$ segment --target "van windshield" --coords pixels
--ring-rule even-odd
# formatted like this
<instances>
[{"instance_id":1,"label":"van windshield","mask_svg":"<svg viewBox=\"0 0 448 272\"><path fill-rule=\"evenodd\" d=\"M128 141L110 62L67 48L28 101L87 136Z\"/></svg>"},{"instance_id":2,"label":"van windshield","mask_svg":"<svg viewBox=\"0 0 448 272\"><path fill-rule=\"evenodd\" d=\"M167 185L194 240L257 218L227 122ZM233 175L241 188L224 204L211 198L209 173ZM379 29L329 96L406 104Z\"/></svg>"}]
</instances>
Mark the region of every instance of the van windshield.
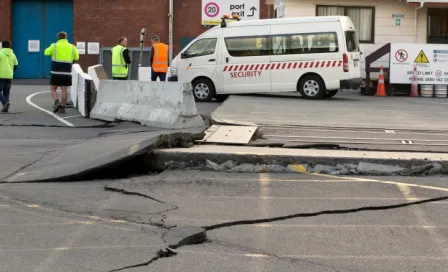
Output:
<instances>
[{"instance_id":1,"label":"van windshield","mask_svg":"<svg viewBox=\"0 0 448 272\"><path fill-rule=\"evenodd\" d=\"M348 52L359 52L359 44L356 33L355 31L345 31L345 33L347 49Z\"/></svg>"}]
</instances>

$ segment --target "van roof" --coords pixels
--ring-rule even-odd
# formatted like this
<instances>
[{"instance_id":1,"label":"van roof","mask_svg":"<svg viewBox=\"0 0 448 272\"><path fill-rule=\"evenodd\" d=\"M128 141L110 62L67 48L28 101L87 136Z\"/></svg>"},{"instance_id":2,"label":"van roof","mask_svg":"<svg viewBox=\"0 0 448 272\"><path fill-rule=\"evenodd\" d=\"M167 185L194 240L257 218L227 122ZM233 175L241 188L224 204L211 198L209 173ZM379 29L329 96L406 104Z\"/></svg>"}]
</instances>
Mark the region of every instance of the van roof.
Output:
<instances>
[{"instance_id":1,"label":"van roof","mask_svg":"<svg viewBox=\"0 0 448 272\"><path fill-rule=\"evenodd\" d=\"M233 27L251 26L262 25L276 25L280 24L301 23L305 23L328 22L332 22L345 21L350 18L346 16L317 16L313 17L307 17L287 18L265 19L257 20L243 21L239 21L226 24L228 28Z\"/></svg>"}]
</instances>

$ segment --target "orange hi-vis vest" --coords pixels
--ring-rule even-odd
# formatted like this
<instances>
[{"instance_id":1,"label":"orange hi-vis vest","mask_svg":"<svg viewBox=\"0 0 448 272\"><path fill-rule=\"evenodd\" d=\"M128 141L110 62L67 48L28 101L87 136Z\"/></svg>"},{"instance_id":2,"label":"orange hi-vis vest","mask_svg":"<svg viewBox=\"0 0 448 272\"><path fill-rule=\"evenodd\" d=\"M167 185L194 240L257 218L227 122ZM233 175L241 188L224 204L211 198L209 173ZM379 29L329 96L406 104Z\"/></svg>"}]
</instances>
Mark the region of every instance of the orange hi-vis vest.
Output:
<instances>
[{"instance_id":1,"label":"orange hi-vis vest","mask_svg":"<svg viewBox=\"0 0 448 272\"><path fill-rule=\"evenodd\" d=\"M161 43L157 43L153 45L154 54L152 64L152 68L154 72L163 73L167 73L168 71L168 45Z\"/></svg>"}]
</instances>

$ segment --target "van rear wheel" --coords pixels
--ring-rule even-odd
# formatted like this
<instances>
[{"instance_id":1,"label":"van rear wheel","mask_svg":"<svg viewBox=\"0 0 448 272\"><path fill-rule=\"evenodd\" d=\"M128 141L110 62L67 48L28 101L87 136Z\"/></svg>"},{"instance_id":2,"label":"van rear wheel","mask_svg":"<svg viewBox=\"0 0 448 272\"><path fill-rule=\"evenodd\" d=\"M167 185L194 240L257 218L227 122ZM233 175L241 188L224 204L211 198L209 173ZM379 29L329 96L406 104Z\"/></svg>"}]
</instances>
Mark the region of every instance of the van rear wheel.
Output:
<instances>
[{"instance_id":1,"label":"van rear wheel","mask_svg":"<svg viewBox=\"0 0 448 272\"><path fill-rule=\"evenodd\" d=\"M204 78L200 78L192 82L193 88L193 94L196 102L208 102L212 101L215 96L215 88L211 80Z\"/></svg>"},{"instance_id":2,"label":"van rear wheel","mask_svg":"<svg viewBox=\"0 0 448 272\"><path fill-rule=\"evenodd\" d=\"M321 78L317 76L313 75L309 75L302 79L299 85L299 91L304 98L316 100L317 99L321 99L325 96L326 92L326 90L323 82Z\"/></svg>"},{"instance_id":3,"label":"van rear wheel","mask_svg":"<svg viewBox=\"0 0 448 272\"><path fill-rule=\"evenodd\" d=\"M337 94L339 90L337 89L335 90L329 90L328 93L325 94L326 99L327 98L331 98Z\"/></svg>"}]
</instances>

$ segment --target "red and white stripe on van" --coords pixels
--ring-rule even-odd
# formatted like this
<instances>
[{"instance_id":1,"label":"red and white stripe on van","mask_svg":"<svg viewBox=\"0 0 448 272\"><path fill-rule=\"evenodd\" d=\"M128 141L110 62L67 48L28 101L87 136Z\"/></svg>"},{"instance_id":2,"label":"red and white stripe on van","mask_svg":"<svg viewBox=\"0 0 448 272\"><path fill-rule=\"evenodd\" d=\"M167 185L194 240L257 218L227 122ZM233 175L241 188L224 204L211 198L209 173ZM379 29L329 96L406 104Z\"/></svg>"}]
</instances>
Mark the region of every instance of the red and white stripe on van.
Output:
<instances>
[{"instance_id":1,"label":"red and white stripe on van","mask_svg":"<svg viewBox=\"0 0 448 272\"><path fill-rule=\"evenodd\" d=\"M296 69L319 68L329 68L340 67L343 65L343 61L341 60L339 61L315 61L293 62L284 62L264 64L245 64L239 65L241 64L231 65L225 65L223 69L224 72L247 71L273 70L283 70Z\"/></svg>"}]
</instances>

